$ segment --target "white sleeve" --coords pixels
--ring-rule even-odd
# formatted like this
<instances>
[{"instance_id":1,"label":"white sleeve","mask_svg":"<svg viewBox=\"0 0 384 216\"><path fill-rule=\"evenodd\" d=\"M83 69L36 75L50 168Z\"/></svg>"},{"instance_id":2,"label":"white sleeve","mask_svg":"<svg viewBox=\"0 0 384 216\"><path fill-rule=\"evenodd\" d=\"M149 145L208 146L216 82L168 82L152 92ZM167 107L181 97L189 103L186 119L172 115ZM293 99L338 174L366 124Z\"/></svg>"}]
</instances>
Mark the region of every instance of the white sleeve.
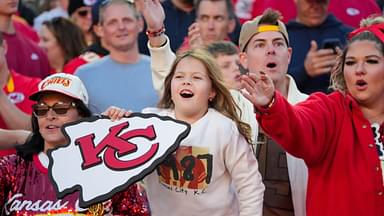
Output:
<instances>
[{"instance_id":1,"label":"white sleeve","mask_svg":"<svg viewBox=\"0 0 384 216\"><path fill-rule=\"evenodd\" d=\"M258 164L256 159L244 137L238 132L237 128L234 128L230 141L225 148L224 152L225 154L225 163L228 170L230 174L237 191L240 207L240 216L261 216L262 214L264 190L265 190L261 175L258 170Z\"/></svg>"},{"instance_id":2,"label":"white sleeve","mask_svg":"<svg viewBox=\"0 0 384 216\"><path fill-rule=\"evenodd\" d=\"M163 90L164 86L164 81L166 77L170 72L171 67L176 57L175 55L172 51L170 47L170 42L168 37L166 35L167 39L165 44L161 47L151 47L149 43L149 41L147 45L150 53L152 75L153 85L155 89L159 95L162 95Z\"/></svg>"}]
</instances>

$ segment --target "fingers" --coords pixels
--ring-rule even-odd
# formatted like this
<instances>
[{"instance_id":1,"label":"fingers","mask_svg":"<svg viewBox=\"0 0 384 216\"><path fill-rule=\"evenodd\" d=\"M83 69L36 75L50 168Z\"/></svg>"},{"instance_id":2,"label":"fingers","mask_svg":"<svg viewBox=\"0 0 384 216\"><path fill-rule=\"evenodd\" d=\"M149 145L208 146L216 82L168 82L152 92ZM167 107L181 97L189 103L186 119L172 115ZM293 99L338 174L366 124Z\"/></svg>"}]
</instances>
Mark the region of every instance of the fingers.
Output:
<instances>
[{"instance_id":1,"label":"fingers","mask_svg":"<svg viewBox=\"0 0 384 216\"><path fill-rule=\"evenodd\" d=\"M200 30L198 25L196 22L192 24L188 27L188 37L191 41L193 38L200 37Z\"/></svg>"},{"instance_id":2,"label":"fingers","mask_svg":"<svg viewBox=\"0 0 384 216\"><path fill-rule=\"evenodd\" d=\"M310 45L311 45L309 51L309 52L313 52L317 51L318 47L317 43L315 42L317 41L311 40Z\"/></svg>"},{"instance_id":3,"label":"fingers","mask_svg":"<svg viewBox=\"0 0 384 216\"><path fill-rule=\"evenodd\" d=\"M113 121L119 120L124 117L128 117L132 112L131 111L127 111L124 109L112 106L108 108L106 108L108 109L101 114L107 116Z\"/></svg>"},{"instance_id":4,"label":"fingers","mask_svg":"<svg viewBox=\"0 0 384 216\"><path fill-rule=\"evenodd\" d=\"M191 48L195 48L203 46L203 42L201 36L199 25L195 22L196 23L191 24L188 29L188 35L189 43Z\"/></svg>"},{"instance_id":5,"label":"fingers","mask_svg":"<svg viewBox=\"0 0 384 216\"><path fill-rule=\"evenodd\" d=\"M319 49L319 50L311 52L312 53L309 52L305 60L304 65L307 72L309 76L314 77L324 74L329 73L333 67L336 63L337 59L337 54L333 53L333 49Z\"/></svg>"}]
</instances>

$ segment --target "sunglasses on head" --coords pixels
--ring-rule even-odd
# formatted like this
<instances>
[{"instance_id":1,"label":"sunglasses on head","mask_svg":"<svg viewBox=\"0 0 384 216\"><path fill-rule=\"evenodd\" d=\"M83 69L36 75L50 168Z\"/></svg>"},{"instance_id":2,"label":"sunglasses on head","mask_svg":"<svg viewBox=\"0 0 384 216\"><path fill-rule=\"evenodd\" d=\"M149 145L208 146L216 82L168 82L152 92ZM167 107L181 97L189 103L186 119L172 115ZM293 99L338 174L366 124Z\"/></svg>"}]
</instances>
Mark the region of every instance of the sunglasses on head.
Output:
<instances>
[{"instance_id":1,"label":"sunglasses on head","mask_svg":"<svg viewBox=\"0 0 384 216\"><path fill-rule=\"evenodd\" d=\"M89 12L90 14L90 11L85 9L83 10L78 10L77 13L79 16L84 17L88 15Z\"/></svg>"},{"instance_id":2,"label":"sunglasses on head","mask_svg":"<svg viewBox=\"0 0 384 216\"><path fill-rule=\"evenodd\" d=\"M33 113L36 117L42 117L46 116L49 110L51 109L58 115L65 115L68 111L69 109L77 107L75 102L66 103L62 102L58 102L51 106L50 106L44 103L40 103L32 105Z\"/></svg>"},{"instance_id":3,"label":"sunglasses on head","mask_svg":"<svg viewBox=\"0 0 384 216\"><path fill-rule=\"evenodd\" d=\"M113 1L111 0L104 0L100 3L100 7L104 7ZM134 0L124 0L130 4L134 4Z\"/></svg>"}]
</instances>

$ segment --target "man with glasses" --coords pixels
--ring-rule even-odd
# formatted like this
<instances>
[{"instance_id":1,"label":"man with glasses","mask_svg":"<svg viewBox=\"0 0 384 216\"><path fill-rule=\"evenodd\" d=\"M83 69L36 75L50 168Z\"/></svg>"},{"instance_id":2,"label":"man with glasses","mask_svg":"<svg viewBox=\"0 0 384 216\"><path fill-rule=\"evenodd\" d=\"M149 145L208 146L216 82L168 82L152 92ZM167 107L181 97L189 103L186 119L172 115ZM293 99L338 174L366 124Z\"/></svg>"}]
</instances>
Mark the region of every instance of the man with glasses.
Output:
<instances>
[{"instance_id":1,"label":"man with glasses","mask_svg":"<svg viewBox=\"0 0 384 216\"><path fill-rule=\"evenodd\" d=\"M148 56L140 55L138 47L138 36L143 28L143 21L133 4L125 0L107 0L102 2L99 11L99 22L95 28L96 32L108 48L110 55L104 57L80 67L75 72L85 84L90 98L90 109L94 112L100 112L111 106L116 106L133 110L134 111L141 111L143 108L156 105L158 98L157 94L153 87L150 65L150 60Z\"/></svg>"}]
</instances>

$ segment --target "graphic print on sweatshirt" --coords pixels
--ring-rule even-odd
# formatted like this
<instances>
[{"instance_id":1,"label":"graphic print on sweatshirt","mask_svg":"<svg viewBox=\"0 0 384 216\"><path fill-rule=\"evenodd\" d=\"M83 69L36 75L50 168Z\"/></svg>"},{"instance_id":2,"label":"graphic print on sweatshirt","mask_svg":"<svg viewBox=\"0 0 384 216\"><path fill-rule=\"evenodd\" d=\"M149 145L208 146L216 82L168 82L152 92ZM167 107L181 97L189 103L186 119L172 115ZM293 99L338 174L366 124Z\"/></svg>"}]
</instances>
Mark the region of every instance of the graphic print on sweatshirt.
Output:
<instances>
[{"instance_id":1,"label":"graphic print on sweatshirt","mask_svg":"<svg viewBox=\"0 0 384 216\"><path fill-rule=\"evenodd\" d=\"M384 124L381 125L381 127L378 123L374 123L371 125L373 132L374 138L378 153L379 157L379 159L381 162L382 173L383 175L383 181L384 179L384 146L383 142L384 138Z\"/></svg>"},{"instance_id":2,"label":"graphic print on sweatshirt","mask_svg":"<svg viewBox=\"0 0 384 216\"><path fill-rule=\"evenodd\" d=\"M180 146L176 152L169 156L167 158L157 169L157 173L159 176L159 180L163 186L172 191L186 194L192 193L193 195L197 195L205 193L207 188L210 183L212 177L213 157L209 152L209 148L200 147L184 146Z\"/></svg>"}]
</instances>

